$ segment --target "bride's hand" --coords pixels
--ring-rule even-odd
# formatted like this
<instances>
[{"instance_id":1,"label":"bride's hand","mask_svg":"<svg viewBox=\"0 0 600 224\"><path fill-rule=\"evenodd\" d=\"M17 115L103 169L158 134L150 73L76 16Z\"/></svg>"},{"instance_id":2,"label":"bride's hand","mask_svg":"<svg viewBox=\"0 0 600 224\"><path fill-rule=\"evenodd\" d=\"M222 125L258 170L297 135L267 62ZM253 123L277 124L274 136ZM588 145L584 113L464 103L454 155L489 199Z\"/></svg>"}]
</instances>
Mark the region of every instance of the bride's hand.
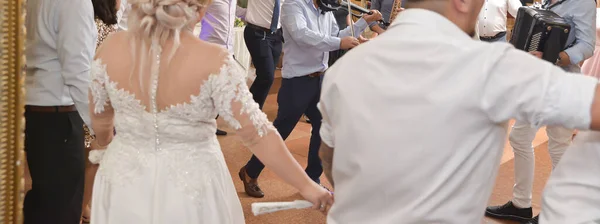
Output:
<instances>
[{"instance_id":1,"label":"bride's hand","mask_svg":"<svg viewBox=\"0 0 600 224\"><path fill-rule=\"evenodd\" d=\"M313 203L313 209L317 209L324 213L328 213L327 212L334 201L333 194L321 186L313 182L313 183L308 186L300 191L301 195L307 200Z\"/></svg>"}]
</instances>

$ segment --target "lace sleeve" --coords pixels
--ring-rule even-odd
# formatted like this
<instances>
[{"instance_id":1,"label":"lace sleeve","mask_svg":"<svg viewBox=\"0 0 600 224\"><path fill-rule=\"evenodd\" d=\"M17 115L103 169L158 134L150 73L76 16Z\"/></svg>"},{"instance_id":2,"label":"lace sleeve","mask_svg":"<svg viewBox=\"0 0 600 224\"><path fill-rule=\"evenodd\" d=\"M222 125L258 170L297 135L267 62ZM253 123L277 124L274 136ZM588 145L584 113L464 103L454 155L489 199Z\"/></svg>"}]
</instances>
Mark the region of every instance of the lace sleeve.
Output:
<instances>
[{"instance_id":1,"label":"lace sleeve","mask_svg":"<svg viewBox=\"0 0 600 224\"><path fill-rule=\"evenodd\" d=\"M114 111L110 103L109 96L106 87L109 82L106 70L106 66L98 59L92 63L92 67L90 73L91 78L89 100L90 113L92 128L93 131L96 135L96 143L101 146L106 146L111 141L114 134L113 130L114 126L113 120L114 116ZM95 164L99 163L102 157L103 151L93 150L90 153L90 161Z\"/></svg>"},{"instance_id":2,"label":"lace sleeve","mask_svg":"<svg viewBox=\"0 0 600 224\"><path fill-rule=\"evenodd\" d=\"M109 102L107 101L109 100L107 92L105 88L105 85L108 81L105 64L104 66L101 61L98 59L92 63L92 67L90 73L91 78L90 89L90 95L91 99L90 107L93 107L92 113L97 114L102 113Z\"/></svg>"},{"instance_id":3,"label":"lace sleeve","mask_svg":"<svg viewBox=\"0 0 600 224\"><path fill-rule=\"evenodd\" d=\"M211 76L209 80L211 88L211 97L218 113L232 128L236 130L238 135L243 139L245 146L253 145L270 131L275 130L271 123L267 118L266 114L261 111L258 104L254 101L246 83L246 74L239 64L230 55L226 62L221 69L219 74Z\"/></svg>"}]
</instances>

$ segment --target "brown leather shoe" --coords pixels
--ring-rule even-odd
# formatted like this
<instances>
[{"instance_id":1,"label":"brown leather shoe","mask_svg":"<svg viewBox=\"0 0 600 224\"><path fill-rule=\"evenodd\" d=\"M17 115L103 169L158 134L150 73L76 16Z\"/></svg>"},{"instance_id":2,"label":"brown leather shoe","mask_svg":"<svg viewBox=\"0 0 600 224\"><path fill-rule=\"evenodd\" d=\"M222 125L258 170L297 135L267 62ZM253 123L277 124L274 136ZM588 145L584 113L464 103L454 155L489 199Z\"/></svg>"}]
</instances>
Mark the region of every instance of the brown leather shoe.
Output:
<instances>
[{"instance_id":1,"label":"brown leather shoe","mask_svg":"<svg viewBox=\"0 0 600 224\"><path fill-rule=\"evenodd\" d=\"M252 197L258 198L262 198L264 197L264 193L263 192L260 188L258 184L257 179L253 179L248 176L245 165L244 167L241 168L239 172L239 176L243 183L246 194Z\"/></svg>"}]
</instances>

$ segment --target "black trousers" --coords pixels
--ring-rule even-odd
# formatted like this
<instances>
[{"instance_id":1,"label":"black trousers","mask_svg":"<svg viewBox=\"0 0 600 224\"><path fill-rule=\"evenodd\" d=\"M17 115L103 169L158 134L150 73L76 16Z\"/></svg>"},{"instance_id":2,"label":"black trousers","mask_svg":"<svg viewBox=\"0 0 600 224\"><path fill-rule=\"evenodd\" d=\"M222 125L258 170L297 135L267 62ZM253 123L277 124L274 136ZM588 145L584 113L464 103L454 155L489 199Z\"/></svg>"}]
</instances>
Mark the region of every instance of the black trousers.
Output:
<instances>
[{"instance_id":1,"label":"black trousers","mask_svg":"<svg viewBox=\"0 0 600 224\"><path fill-rule=\"evenodd\" d=\"M258 103L260 108L262 108L272 86L274 78L274 73L282 51L282 44L283 38L281 29L271 35L271 33L252 25L247 25L244 31L244 39L252 59L252 62L256 70L256 78L250 88L254 100Z\"/></svg>"},{"instance_id":2,"label":"black trousers","mask_svg":"<svg viewBox=\"0 0 600 224\"><path fill-rule=\"evenodd\" d=\"M343 50L339 49L341 50L331 51L329 52L329 56L328 65L331 66L347 52L347 50Z\"/></svg>"},{"instance_id":3,"label":"black trousers","mask_svg":"<svg viewBox=\"0 0 600 224\"><path fill-rule=\"evenodd\" d=\"M314 77L305 76L289 79L283 79L278 94L277 101L279 106L276 119L273 124L281 136L284 140L289 136L304 113L310 119L312 127L308 157L308 163L305 171L312 180L318 183L323 170L319 155L319 150L321 139L319 132L322 118L317 106L320 99L321 83L321 77ZM255 156L252 157L246 166L247 174L252 178L257 178L264 167L263 163Z\"/></svg>"},{"instance_id":4,"label":"black trousers","mask_svg":"<svg viewBox=\"0 0 600 224\"><path fill-rule=\"evenodd\" d=\"M26 194L24 202L24 224L78 224L81 218L84 184L85 163L84 152L84 137L83 122L78 112L52 113L47 113L26 111L25 148L28 164L32 179L32 189Z\"/></svg>"}]
</instances>

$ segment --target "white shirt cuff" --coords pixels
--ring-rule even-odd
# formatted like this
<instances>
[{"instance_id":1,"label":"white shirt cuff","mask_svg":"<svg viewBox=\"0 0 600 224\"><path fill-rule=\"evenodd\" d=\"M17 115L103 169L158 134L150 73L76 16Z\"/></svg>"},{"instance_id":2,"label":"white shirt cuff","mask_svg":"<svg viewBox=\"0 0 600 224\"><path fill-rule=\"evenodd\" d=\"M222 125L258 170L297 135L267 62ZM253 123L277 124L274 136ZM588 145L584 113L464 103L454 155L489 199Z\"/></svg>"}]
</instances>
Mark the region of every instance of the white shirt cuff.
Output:
<instances>
[{"instance_id":1,"label":"white shirt cuff","mask_svg":"<svg viewBox=\"0 0 600 224\"><path fill-rule=\"evenodd\" d=\"M570 73L569 75L561 76L561 80L557 80L554 85L549 87L550 89L546 102L552 104L545 107L541 117L534 126L549 125L559 125L567 128L571 128L583 130L589 130L591 123L591 107L594 100L598 78Z\"/></svg>"}]
</instances>

